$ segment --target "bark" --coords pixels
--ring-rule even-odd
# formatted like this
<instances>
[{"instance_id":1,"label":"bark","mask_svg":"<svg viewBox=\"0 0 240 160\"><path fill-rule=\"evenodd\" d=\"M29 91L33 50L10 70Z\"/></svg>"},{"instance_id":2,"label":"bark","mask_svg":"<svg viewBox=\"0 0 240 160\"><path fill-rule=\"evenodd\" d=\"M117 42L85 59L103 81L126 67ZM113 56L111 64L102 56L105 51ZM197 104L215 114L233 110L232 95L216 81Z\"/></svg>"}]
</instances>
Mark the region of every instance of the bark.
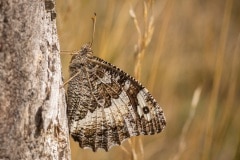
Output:
<instances>
[{"instance_id":1,"label":"bark","mask_svg":"<svg viewBox=\"0 0 240 160\"><path fill-rule=\"evenodd\" d=\"M62 83L59 50L59 46L56 29L56 24L54 8L54 3L50 0L46 1L40 0L20 0L16 1L10 0L1 0L0 3L0 159L70 159L69 138L66 111L66 107L64 89L59 88Z\"/></svg>"}]
</instances>

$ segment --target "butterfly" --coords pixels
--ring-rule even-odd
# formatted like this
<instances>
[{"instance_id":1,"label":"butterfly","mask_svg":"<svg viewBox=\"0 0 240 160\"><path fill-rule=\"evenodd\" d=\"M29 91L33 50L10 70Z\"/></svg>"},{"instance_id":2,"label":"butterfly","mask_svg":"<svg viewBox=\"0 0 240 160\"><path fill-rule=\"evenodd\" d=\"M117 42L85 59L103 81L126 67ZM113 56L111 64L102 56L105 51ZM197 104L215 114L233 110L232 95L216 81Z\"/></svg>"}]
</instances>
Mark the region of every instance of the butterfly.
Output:
<instances>
[{"instance_id":1,"label":"butterfly","mask_svg":"<svg viewBox=\"0 0 240 160\"><path fill-rule=\"evenodd\" d=\"M80 51L72 57L69 68L71 79L68 84L67 95L67 112L69 123L70 133L75 141L78 141L81 148L91 148L94 152L101 148L107 151L112 147L120 144L129 137L141 135L152 135L161 132L166 125L165 117L162 109L151 95L146 88L141 85L138 81L120 69L113 65L93 55L91 44L86 44L81 47Z\"/></svg>"}]
</instances>

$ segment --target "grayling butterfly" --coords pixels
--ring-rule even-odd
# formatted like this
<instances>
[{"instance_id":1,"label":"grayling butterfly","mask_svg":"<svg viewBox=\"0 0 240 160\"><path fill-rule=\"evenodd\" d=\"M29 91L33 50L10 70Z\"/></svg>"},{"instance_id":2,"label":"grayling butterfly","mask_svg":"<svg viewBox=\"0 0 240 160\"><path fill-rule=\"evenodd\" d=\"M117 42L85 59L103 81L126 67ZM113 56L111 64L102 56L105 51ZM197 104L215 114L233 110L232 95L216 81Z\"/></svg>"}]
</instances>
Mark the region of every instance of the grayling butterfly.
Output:
<instances>
[{"instance_id":1,"label":"grayling butterfly","mask_svg":"<svg viewBox=\"0 0 240 160\"><path fill-rule=\"evenodd\" d=\"M162 108L157 103L155 99L151 95L146 88L142 86L139 82L129 75L113 65L97 57L93 56L93 52L89 43L82 46L80 51L72 57L69 69L71 78L69 81L67 92L67 112L69 121L70 133L76 142L77 140L81 148L90 148L95 152L99 147L107 151L114 145L120 145L122 141L132 136L145 135L150 135L161 132L164 129L166 122Z\"/></svg>"}]
</instances>

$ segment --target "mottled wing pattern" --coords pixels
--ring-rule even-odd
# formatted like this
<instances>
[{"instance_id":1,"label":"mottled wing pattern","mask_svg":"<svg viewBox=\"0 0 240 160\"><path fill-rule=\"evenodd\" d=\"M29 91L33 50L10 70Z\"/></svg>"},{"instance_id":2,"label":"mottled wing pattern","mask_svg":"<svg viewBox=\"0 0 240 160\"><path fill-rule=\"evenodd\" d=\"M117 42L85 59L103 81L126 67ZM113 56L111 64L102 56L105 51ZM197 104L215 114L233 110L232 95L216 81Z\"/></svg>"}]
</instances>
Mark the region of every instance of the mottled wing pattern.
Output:
<instances>
[{"instance_id":1,"label":"mottled wing pattern","mask_svg":"<svg viewBox=\"0 0 240 160\"><path fill-rule=\"evenodd\" d=\"M68 113L70 132L75 141L79 142L81 148L92 148L94 152L99 148L105 149L107 152L113 145L120 145L122 141L132 136L136 136L141 134L146 135L151 135L162 131L166 124L165 118L161 108L150 94L147 89L143 87L140 83L126 73L111 64L106 62L103 60L92 55L92 50L88 44L83 46L78 54L73 56L70 66L70 71L71 77L75 77L69 82L68 89Z\"/></svg>"}]
</instances>

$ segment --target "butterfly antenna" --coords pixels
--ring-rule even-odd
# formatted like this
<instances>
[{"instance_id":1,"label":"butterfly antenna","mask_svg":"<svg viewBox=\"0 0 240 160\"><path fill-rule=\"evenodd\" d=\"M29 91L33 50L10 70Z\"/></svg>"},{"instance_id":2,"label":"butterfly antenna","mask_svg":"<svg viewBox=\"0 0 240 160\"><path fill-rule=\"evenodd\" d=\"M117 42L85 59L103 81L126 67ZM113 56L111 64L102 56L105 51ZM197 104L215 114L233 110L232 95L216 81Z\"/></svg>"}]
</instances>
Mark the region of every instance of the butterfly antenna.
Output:
<instances>
[{"instance_id":1,"label":"butterfly antenna","mask_svg":"<svg viewBox=\"0 0 240 160\"><path fill-rule=\"evenodd\" d=\"M93 44L94 36L95 32L96 18L96 14L95 12L93 18L92 16L93 25L92 38L91 47Z\"/></svg>"}]
</instances>

